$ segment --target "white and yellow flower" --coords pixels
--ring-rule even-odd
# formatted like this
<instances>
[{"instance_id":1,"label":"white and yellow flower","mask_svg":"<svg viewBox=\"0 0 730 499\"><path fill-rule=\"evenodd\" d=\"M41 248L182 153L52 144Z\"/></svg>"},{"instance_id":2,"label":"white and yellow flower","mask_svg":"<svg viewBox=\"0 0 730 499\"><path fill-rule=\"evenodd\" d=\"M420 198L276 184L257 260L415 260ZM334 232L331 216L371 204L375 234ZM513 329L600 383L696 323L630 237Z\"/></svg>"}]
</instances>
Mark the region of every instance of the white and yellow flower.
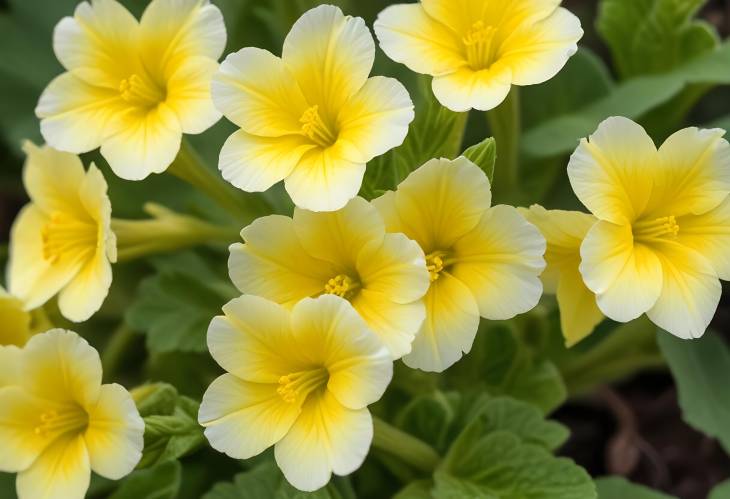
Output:
<instances>
[{"instance_id":1,"label":"white and yellow flower","mask_svg":"<svg viewBox=\"0 0 730 499\"><path fill-rule=\"evenodd\" d=\"M560 312L561 329L566 342L566 346L571 347L589 335L604 318L597 305L595 294L586 287L579 271L581 261L580 248L585 236L597 220L594 216L577 211L547 210L538 205L532 205L529 210L519 210L529 221L539 228L547 242L545 257L547 265L541 277L546 293L555 294Z\"/></svg>"},{"instance_id":2,"label":"white and yellow flower","mask_svg":"<svg viewBox=\"0 0 730 499\"><path fill-rule=\"evenodd\" d=\"M290 307L305 297L315 297L322 294L333 294L349 300L368 325L388 348L395 360L409 352L414 338L425 316L425 309L422 299L429 285L429 274L426 268L424 254L417 244L402 234L386 234L384 222L374 207L362 198L356 197L340 210L333 212L313 212L296 208L292 218L276 215L260 218L240 232L246 244L237 243L230 247L229 268L231 279L241 292L260 296Z\"/></svg>"},{"instance_id":3,"label":"white and yellow flower","mask_svg":"<svg viewBox=\"0 0 730 499\"><path fill-rule=\"evenodd\" d=\"M138 180L166 170L178 153L183 133L198 134L212 126L221 116L211 102L210 81L218 66L217 61L225 48L226 34L221 12L206 0L153 0L147 7L139 23L117 0L92 0L78 4L73 17L63 18L55 28L53 46L58 59L67 71L51 81L41 97L35 112L41 120L41 131L47 143L57 149L74 153L82 153L101 147L101 152L117 175L127 180Z\"/></svg>"},{"instance_id":4,"label":"white and yellow flower","mask_svg":"<svg viewBox=\"0 0 730 499\"><path fill-rule=\"evenodd\" d=\"M395 78L368 77L374 61L375 49L372 37L362 18L345 17L338 7L322 5L303 14L286 37L281 58L261 49L249 47L227 56L214 80L212 90L215 103L228 119L240 127L226 142L221 152L219 166L224 178L240 189L251 192L263 191L282 180L296 206L315 211L338 210L359 192L367 162L402 143L414 116L413 105L406 89Z\"/></svg>"},{"instance_id":5,"label":"white and yellow flower","mask_svg":"<svg viewBox=\"0 0 730 499\"><path fill-rule=\"evenodd\" d=\"M443 371L470 350L477 331L480 317L496 320L508 319L533 308L538 302L543 290L539 277L544 267L545 240L538 230L524 219L515 208L502 205L491 207L491 194L489 181L483 171L465 157L456 160L436 159L429 161L404 180L395 192L388 192L373 202L382 215L390 232L400 232L419 243L425 254L431 282L426 298L426 319L415 339L412 352L402 359L408 366L429 371Z\"/></svg>"},{"instance_id":6,"label":"white and yellow flower","mask_svg":"<svg viewBox=\"0 0 730 499\"><path fill-rule=\"evenodd\" d=\"M641 126L626 118L614 117L604 121L589 139L583 139L568 163L568 173L572 187L579 199L598 219L587 234L581 246L581 273L586 286L597 295L598 306L607 317L622 322L628 322L646 313L655 324L681 338L698 338L703 334L712 319L721 295L720 279L730 279L730 145L723 138L725 130L688 128L675 133L658 149Z\"/></svg>"},{"instance_id":7,"label":"white and yellow flower","mask_svg":"<svg viewBox=\"0 0 730 499\"><path fill-rule=\"evenodd\" d=\"M379 14L374 26L381 48L394 61L403 63L414 72L433 76L432 90L441 104L454 111L466 111L470 109L489 110L497 106L506 98L512 85L524 86L542 83L557 74L577 49L577 43L583 35L579 19L567 10L559 6L560 0L535 1L531 0L423 0L419 3L392 5Z\"/></svg>"},{"instance_id":8,"label":"white and yellow flower","mask_svg":"<svg viewBox=\"0 0 730 499\"><path fill-rule=\"evenodd\" d=\"M82 499L88 489L91 471L110 479L119 479L132 471L140 459L143 443L144 424L129 393L118 384L101 385L102 369L98 353L75 333L58 329L32 337L22 350L18 350L17 374L14 381L0 390L0 440L2 444L0 455L0 471L18 473L16 488L19 499Z\"/></svg>"},{"instance_id":9,"label":"white and yellow flower","mask_svg":"<svg viewBox=\"0 0 730 499\"><path fill-rule=\"evenodd\" d=\"M291 310L260 297L244 296L233 300L223 307L225 315L214 318L208 332L208 345L213 358L228 372L213 382L204 395L198 418L212 447L236 459L248 459L274 445L276 461L290 483L301 490L312 491L326 485L332 473L345 476L359 468L366 456L373 437L372 419L367 407L381 397L392 377L392 364L389 353L347 301L328 294L315 299L304 299Z\"/></svg>"},{"instance_id":10,"label":"white and yellow flower","mask_svg":"<svg viewBox=\"0 0 730 499\"><path fill-rule=\"evenodd\" d=\"M111 262L116 261L116 239L110 228L111 218L111 205L107 195L107 185L103 176L93 163L86 173L80 159L75 155L57 151L47 146L38 147L28 142L23 146L27 156L23 174L24 185L32 201L21 210L11 229L10 254L8 273L9 292L23 302L26 310L36 309L58 293L60 312L71 321L82 322L98 310L106 297L112 280Z\"/></svg>"}]
</instances>

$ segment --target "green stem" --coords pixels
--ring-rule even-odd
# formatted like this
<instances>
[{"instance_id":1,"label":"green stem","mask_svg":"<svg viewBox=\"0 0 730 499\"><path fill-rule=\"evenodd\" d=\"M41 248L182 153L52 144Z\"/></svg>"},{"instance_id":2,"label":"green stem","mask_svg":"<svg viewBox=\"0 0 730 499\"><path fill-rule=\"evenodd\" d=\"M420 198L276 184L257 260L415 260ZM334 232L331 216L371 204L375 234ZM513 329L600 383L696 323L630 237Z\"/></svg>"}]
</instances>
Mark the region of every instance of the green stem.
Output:
<instances>
[{"instance_id":1,"label":"green stem","mask_svg":"<svg viewBox=\"0 0 730 499\"><path fill-rule=\"evenodd\" d=\"M463 113L458 113L454 121L451 133L448 140L449 148L447 156L451 158L455 158L463 152L462 146L464 141L464 136L468 120L469 112L461 112Z\"/></svg>"},{"instance_id":2,"label":"green stem","mask_svg":"<svg viewBox=\"0 0 730 499\"><path fill-rule=\"evenodd\" d=\"M113 379L128 351L135 341L136 333L127 327L123 322L112 334L106 346L101 354L101 360L103 371L103 377L106 382Z\"/></svg>"},{"instance_id":3,"label":"green stem","mask_svg":"<svg viewBox=\"0 0 730 499\"><path fill-rule=\"evenodd\" d=\"M492 134L497 144L497 156L495 174L499 180L497 193L500 201L508 201L519 200L521 196L519 169L519 144L521 129L521 114L519 88L513 86L506 99L497 107L487 112L487 118Z\"/></svg>"},{"instance_id":4,"label":"green stem","mask_svg":"<svg viewBox=\"0 0 730 499\"><path fill-rule=\"evenodd\" d=\"M232 215L236 220L245 225L259 216L271 213L271 209L268 203L259 195L244 192L235 188L216 173L205 165L202 159L187 141L183 140L178 156L167 171L191 185L199 189L216 201Z\"/></svg>"},{"instance_id":5,"label":"green stem","mask_svg":"<svg viewBox=\"0 0 730 499\"><path fill-rule=\"evenodd\" d=\"M417 438L410 435L377 418L373 418L374 428L373 447L385 452L388 454L398 458L417 470L429 473L433 472L436 468L440 461L440 457L436 451L430 446Z\"/></svg>"}]
</instances>

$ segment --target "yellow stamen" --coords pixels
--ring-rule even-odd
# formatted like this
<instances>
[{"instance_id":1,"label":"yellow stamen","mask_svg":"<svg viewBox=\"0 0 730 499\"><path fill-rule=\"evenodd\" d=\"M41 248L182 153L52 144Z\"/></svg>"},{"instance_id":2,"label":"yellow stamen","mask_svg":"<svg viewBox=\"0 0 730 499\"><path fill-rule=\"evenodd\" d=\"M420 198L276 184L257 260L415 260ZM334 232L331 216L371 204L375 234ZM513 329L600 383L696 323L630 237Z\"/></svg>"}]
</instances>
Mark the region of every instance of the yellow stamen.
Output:
<instances>
[{"instance_id":1,"label":"yellow stamen","mask_svg":"<svg viewBox=\"0 0 730 499\"><path fill-rule=\"evenodd\" d=\"M640 241L644 242L665 240L668 238L673 238L677 236L679 232L679 227L674 216L669 216L648 220L641 220L634 223L632 228L634 239Z\"/></svg>"},{"instance_id":2,"label":"yellow stamen","mask_svg":"<svg viewBox=\"0 0 730 499\"><path fill-rule=\"evenodd\" d=\"M320 117L318 105L314 105L307 109L301 116L300 121L302 124L302 134L321 147L326 148L334 144L337 139L337 135L333 129Z\"/></svg>"},{"instance_id":3,"label":"yellow stamen","mask_svg":"<svg viewBox=\"0 0 730 499\"><path fill-rule=\"evenodd\" d=\"M283 376L279 379L279 385L277 392L285 402L290 403L297 401L300 397L305 398L313 391L322 388L326 385L329 378L329 374L326 368L321 367L308 370L301 371Z\"/></svg>"},{"instance_id":4,"label":"yellow stamen","mask_svg":"<svg viewBox=\"0 0 730 499\"><path fill-rule=\"evenodd\" d=\"M340 274L328 280L328 281L325 285L324 292L328 294L333 294L345 298L349 298L361 287L359 282L344 274Z\"/></svg>"},{"instance_id":5,"label":"yellow stamen","mask_svg":"<svg viewBox=\"0 0 730 499\"><path fill-rule=\"evenodd\" d=\"M149 78L140 76L137 74L132 74L131 76L121 81L119 87L119 92L124 100L132 104L147 107L151 107L157 105L165 99L165 92Z\"/></svg>"},{"instance_id":6,"label":"yellow stamen","mask_svg":"<svg viewBox=\"0 0 730 499\"><path fill-rule=\"evenodd\" d=\"M471 27L466 36L462 38L466 53L466 57L470 67L476 71L489 68L493 63L495 59L497 50L497 45L494 40L496 31L496 28L492 26L486 26L483 21L477 21Z\"/></svg>"},{"instance_id":7,"label":"yellow stamen","mask_svg":"<svg viewBox=\"0 0 730 499\"><path fill-rule=\"evenodd\" d=\"M430 281L433 282L439 279L441 273L444 269L448 263L444 260L448 253L444 251L435 251L426 256L426 262L427 268L430 274Z\"/></svg>"},{"instance_id":8,"label":"yellow stamen","mask_svg":"<svg viewBox=\"0 0 730 499\"><path fill-rule=\"evenodd\" d=\"M50 220L43 228L41 232L43 244L43 257L53 264L63 257L82 258L96 250L98 237L98 226L90 220L82 220L67 214L57 212L52 215Z\"/></svg>"},{"instance_id":9,"label":"yellow stamen","mask_svg":"<svg viewBox=\"0 0 730 499\"><path fill-rule=\"evenodd\" d=\"M39 423L34 429L34 434L41 437L50 437L72 432L79 432L88 426L88 414L79 405L72 405L58 410L50 410L42 413L39 417Z\"/></svg>"}]
</instances>

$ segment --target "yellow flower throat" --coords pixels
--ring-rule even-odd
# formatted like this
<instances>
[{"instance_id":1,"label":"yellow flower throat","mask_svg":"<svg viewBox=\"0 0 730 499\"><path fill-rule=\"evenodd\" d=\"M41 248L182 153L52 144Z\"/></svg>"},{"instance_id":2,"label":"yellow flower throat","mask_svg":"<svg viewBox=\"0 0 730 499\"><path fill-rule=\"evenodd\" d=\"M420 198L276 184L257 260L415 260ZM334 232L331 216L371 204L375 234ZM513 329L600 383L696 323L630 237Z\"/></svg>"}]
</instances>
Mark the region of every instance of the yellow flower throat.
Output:
<instances>
[{"instance_id":1,"label":"yellow flower throat","mask_svg":"<svg viewBox=\"0 0 730 499\"><path fill-rule=\"evenodd\" d=\"M674 216L667 216L648 220L639 220L632 225L633 236L636 241L645 242L656 242L674 238L679 234L679 227Z\"/></svg>"},{"instance_id":2,"label":"yellow flower throat","mask_svg":"<svg viewBox=\"0 0 730 499\"><path fill-rule=\"evenodd\" d=\"M448 258L448 252L439 250L433 252L426 256L426 265L430 275L430 281L433 282L439 279L440 275L449 264L452 263Z\"/></svg>"},{"instance_id":3,"label":"yellow flower throat","mask_svg":"<svg viewBox=\"0 0 730 499\"><path fill-rule=\"evenodd\" d=\"M283 376L279 379L279 385L277 392L285 402L290 403L295 402L301 398L305 399L312 392L318 389L325 387L329 379L329 374L326 368L320 367L312 369L300 371Z\"/></svg>"},{"instance_id":4,"label":"yellow flower throat","mask_svg":"<svg viewBox=\"0 0 730 499\"><path fill-rule=\"evenodd\" d=\"M44 437L51 437L73 432L79 432L86 428L89 421L88 415L79 405L71 405L66 407L43 412L39 417L37 426L34 428L34 432L37 436Z\"/></svg>"},{"instance_id":5,"label":"yellow flower throat","mask_svg":"<svg viewBox=\"0 0 730 499\"><path fill-rule=\"evenodd\" d=\"M330 279L325 285L324 290L325 294L332 294L349 300L359 289L361 285L358 281L345 274L340 274Z\"/></svg>"},{"instance_id":6,"label":"yellow flower throat","mask_svg":"<svg viewBox=\"0 0 730 499\"><path fill-rule=\"evenodd\" d=\"M50 220L43 228L41 233L43 245L43 255L46 260L53 263L64 257L77 258L85 257L91 251L95 251L97 246L98 230L96 223L84 220L80 220L73 216L57 212L52 215Z\"/></svg>"},{"instance_id":7,"label":"yellow flower throat","mask_svg":"<svg viewBox=\"0 0 730 499\"><path fill-rule=\"evenodd\" d=\"M152 107L165 100L165 92L149 78L141 76L137 74L133 74L120 82L119 89L122 99L131 104L144 107Z\"/></svg>"},{"instance_id":8,"label":"yellow flower throat","mask_svg":"<svg viewBox=\"0 0 730 499\"><path fill-rule=\"evenodd\" d=\"M327 148L335 143L337 139L337 134L334 129L323 120L319 112L319 106L315 105L308 108L302 115L299 121L302 123L301 131L303 135L307 137L317 145L323 148Z\"/></svg>"},{"instance_id":9,"label":"yellow flower throat","mask_svg":"<svg viewBox=\"0 0 730 499\"><path fill-rule=\"evenodd\" d=\"M496 27L485 25L483 21L477 21L472 25L467 34L462 40L465 50L466 59L470 67L476 71L487 69L495 62L498 46L495 42Z\"/></svg>"}]
</instances>

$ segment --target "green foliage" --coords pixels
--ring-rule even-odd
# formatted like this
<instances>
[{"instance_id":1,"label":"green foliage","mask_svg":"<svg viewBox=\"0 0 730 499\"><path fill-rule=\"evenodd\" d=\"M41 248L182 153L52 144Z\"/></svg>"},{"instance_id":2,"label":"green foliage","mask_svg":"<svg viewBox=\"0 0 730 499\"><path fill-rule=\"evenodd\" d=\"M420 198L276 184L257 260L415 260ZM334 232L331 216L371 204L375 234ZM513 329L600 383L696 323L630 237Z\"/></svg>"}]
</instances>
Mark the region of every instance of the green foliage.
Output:
<instances>
[{"instance_id":1,"label":"green foliage","mask_svg":"<svg viewBox=\"0 0 730 499\"><path fill-rule=\"evenodd\" d=\"M710 493L707 499L730 499L730 480L725 480L727 481L721 483L714 488Z\"/></svg>"},{"instance_id":2,"label":"green foliage","mask_svg":"<svg viewBox=\"0 0 730 499\"><path fill-rule=\"evenodd\" d=\"M676 499L671 496L658 492L652 490L644 486L634 484L621 477L606 477L595 480L595 484L598 492L599 499Z\"/></svg>"},{"instance_id":3,"label":"green foliage","mask_svg":"<svg viewBox=\"0 0 730 499\"><path fill-rule=\"evenodd\" d=\"M152 468L137 470L124 479L119 488L109 496L109 499L173 499L177 498L180 487L182 470L180 463L176 461L168 461L160 463Z\"/></svg>"},{"instance_id":4,"label":"green foliage","mask_svg":"<svg viewBox=\"0 0 730 499\"><path fill-rule=\"evenodd\" d=\"M486 138L481 142L470 147L465 150L462 155L473 162L483 170L492 184L494 175L495 163L497 155L496 141L492 138Z\"/></svg>"}]
</instances>

